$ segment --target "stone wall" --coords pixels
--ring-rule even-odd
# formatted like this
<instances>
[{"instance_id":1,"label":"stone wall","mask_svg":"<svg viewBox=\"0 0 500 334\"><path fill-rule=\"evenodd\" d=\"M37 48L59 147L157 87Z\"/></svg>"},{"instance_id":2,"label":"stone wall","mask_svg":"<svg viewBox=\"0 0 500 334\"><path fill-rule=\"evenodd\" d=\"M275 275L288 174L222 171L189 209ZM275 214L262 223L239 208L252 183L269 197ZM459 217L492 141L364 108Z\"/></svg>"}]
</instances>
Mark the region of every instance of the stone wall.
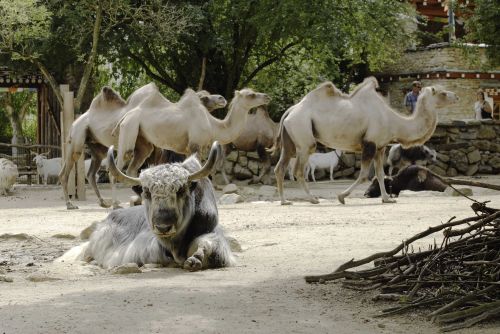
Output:
<instances>
[{"instance_id":1,"label":"stone wall","mask_svg":"<svg viewBox=\"0 0 500 334\"><path fill-rule=\"evenodd\" d=\"M441 175L446 175L451 177L459 175L494 174L500 174L500 121L479 121L470 119L464 120L443 122L439 123L433 136L426 144L438 152L437 162L427 166L432 170ZM263 167L256 152L232 151L226 158L224 165L225 171L230 179L243 180L255 180L261 171ZM345 152L341 157L341 162L334 173L334 178L354 178L358 176L361 163L361 155L357 153ZM273 169L275 161L274 162L270 174L263 180L265 184L274 184L275 180ZM317 170L315 176L317 180L329 178L328 171L322 170ZM222 181L218 175L216 181L219 185Z\"/></svg>"},{"instance_id":2,"label":"stone wall","mask_svg":"<svg viewBox=\"0 0 500 334\"><path fill-rule=\"evenodd\" d=\"M438 115L439 121L449 121L459 119L475 118L474 105L476 98L477 89L483 88L486 82L480 79L420 79L423 86L436 85L441 85L446 89L454 92L459 96L459 101L455 104L447 108L439 110ZM381 87L387 94L387 98L390 105L395 109L404 113L404 97L406 93L410 88L414 79L401 79L401 80L389 83L382 83ZM500 88L500 79L498 80L488 80L488 85L496 85Z\"/></svg>"}]
</instances>

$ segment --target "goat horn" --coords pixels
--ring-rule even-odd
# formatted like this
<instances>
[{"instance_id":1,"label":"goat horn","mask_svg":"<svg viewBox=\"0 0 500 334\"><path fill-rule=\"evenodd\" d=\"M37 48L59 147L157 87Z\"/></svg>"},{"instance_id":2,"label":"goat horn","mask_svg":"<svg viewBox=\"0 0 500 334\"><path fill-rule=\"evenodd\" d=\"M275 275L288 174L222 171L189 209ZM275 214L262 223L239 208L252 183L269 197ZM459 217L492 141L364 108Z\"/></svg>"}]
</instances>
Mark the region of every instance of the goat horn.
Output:
<instances>
[{"instance_id":1,"label":"goat horn","mask_svg":"<svg viewBox=\"0 0 500 334\"><path fill-rule=\"evenodd\" d=\"M118 181L132 185L141 185L140 180L139 178L135 178L128 176L119 170L116 165L114 157L114 146L112 145L108 150L107 156L108 162L108 170Z\"/></svg>"},{"instance_id":2,"label":"goat horn","mask_svg":"<svg viewBox=\"0 0 500 334\"><path fill-rule=\"evenodd\" d=\"M191 181L197 180L205 177L211 174L213 170L217 164L218 160L222 157L222 151L221 146L216 140L212 145L208 158L204 166L200 170L189 175L188 180Z\"/></svg>"}]
</instances>

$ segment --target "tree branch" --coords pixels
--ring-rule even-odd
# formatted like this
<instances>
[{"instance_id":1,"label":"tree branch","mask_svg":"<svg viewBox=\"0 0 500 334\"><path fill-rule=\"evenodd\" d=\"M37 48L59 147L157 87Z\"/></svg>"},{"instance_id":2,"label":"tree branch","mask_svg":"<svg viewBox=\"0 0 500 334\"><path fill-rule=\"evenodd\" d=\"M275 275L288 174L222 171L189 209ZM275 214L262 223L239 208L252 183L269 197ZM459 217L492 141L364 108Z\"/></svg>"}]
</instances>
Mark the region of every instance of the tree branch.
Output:
<instances>
[{"instance_id":1,"label":"tree branch","mask_svg":"<svg viewBox=\"0 0 500 334\"><path fill-rule=\"evenodd\" d=\"M89 79L95 64L95 60L97 55L97 49L99 41L100 32L102 20L103 12L102 6L102 2L98 0L98 4L96 12L96 17L93 30L92 41L92 48L90 53L86 64L84 70L80 83L75 101L75 112L79 113L85 91L86 91Z\"/></svg>"},{"instance_id":2,"label":"tree branch","mask_svg":"<svg viewBox=\"0 0 500 334\"><path fill-rule=\"evenodd\" d=\"M285 55L286 51L299 43L300 42L296 41L288 44L280 50L278 54L268 59L260 64L250 73L246 79L242 84L243 87L247 85L260 71L274 63L279 60Z\"/></svg>"},{"instance_id":3,"label":"tree branch","mask_svg":"<svg viewBox=\"0 0 500 334\"><path fill-rule=\"evenodd\" d=\"M54 94L62 110L64 108L64 104L62 95L59 89L58 84L55 78L54 77L48 70L43 63L40 62L37 58L33 57L28 57L28 60L38 67L42 74L48 82L53 91Z\"/></svg>"},{"instance_id":4,"label":"tree branch","mask_svg":"<svg viewBox=\"0 0 500 334\"><path fill-rule=\"evenodd\" d=\"M204 79L205 81L206 69L206 57L203 57L201 67L201 72L199 81L197 89L199 91L203 89Z\"/></svg>"}]
</instances>

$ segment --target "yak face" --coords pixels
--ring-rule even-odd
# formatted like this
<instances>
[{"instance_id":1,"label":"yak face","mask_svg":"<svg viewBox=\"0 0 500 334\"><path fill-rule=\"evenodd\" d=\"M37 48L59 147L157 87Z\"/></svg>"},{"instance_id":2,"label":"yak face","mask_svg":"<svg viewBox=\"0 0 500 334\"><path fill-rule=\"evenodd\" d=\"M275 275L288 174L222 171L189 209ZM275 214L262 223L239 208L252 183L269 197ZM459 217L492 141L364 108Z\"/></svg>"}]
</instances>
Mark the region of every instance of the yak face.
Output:
<instances>
[{"instance_id":1,"label":"yak face","mask_svg":"<svg viewBox=\"0 0 500 334\"><path fill-rule=\"evenodd\" d=\"M190 172L184 168L181 164L176 163L153 167L143 171L140 176L141 184L143 189L142 196L147 218L153 232L160 238L171 238L184 228L182 227L189 222L194 211L194 200L191 196L191 188L197 184L188 180Z\"/></svg>"},{"instance_id":2,"label":"yak face","mask_svg":"<svg viewBox=\"0 0 500 334\"><path fill-rule=\"evenodd\" d=\"M429 161L436 162L437 156L437 152L433 149L431 149L425 146L423 146L426 158Z\"/></svg>"}]
</instances>

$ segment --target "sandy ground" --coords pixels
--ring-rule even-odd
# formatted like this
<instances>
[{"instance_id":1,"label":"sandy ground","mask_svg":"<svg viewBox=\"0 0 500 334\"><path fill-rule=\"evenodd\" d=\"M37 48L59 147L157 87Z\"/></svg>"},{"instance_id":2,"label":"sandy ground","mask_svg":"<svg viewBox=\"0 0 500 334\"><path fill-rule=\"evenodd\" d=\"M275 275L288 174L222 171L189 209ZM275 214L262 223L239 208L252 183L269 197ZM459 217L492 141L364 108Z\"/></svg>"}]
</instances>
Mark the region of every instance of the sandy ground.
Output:
<instances>
[{"instance_id":1,"label":"sandy ground","mask_svg":"<svg viewBox=\"0 0 500 334\"><path fill-rule=\"evenodd\" d=\"M0 198L0 257L0 276L12 277L13 283L0 282L0 333L271 333L438 333L438 328L417 313L387 318L373 318L386 304L371 302L370 295L343 289L339 283L309 285L303 280L304 275L326 273L353 257L360 258L375 252L391 249L403 239L426 228L446 221L452 216L463 218L473 215L468 199L433 193L403 194L396 204L381 204L380 199L362 199L365 184L341 205L335 200L335 195L349 184L350 180L318 183L312 186L312 192L324 198L318 206L299 201L290 206L280 206L277 201L263 201L255 196L248 196L246 204L219 205L220 221L228 235L235 237L242 245L243 251L239 253L237 267L191 273L175 268L149 269L140 274L113 275L93 265L69 264L55 264L51 261L79 242L80 231L95 221L103 219L110 211L97 206L93 193L88 189L88 201L78 203L80 210L66 211L59 187L17 187L13 196ZM500 193L474 188L474 197L480 201L491 200L491 206L500 207ZM499 322L486 324L458 333L499 333ZM300 198L303 194L290 182L285 186L288 198ZM118 190L125 207L131 191L125 188ZM15 238L5 238L7 234L26 233ZM30 280L52 278L52 281L34 282ZM104 189L104 196L110 197L110 189ZM425 247L430 238L419 246ZM499 178L488 181L500 183Z\"/></svg>"}]
</instances>

